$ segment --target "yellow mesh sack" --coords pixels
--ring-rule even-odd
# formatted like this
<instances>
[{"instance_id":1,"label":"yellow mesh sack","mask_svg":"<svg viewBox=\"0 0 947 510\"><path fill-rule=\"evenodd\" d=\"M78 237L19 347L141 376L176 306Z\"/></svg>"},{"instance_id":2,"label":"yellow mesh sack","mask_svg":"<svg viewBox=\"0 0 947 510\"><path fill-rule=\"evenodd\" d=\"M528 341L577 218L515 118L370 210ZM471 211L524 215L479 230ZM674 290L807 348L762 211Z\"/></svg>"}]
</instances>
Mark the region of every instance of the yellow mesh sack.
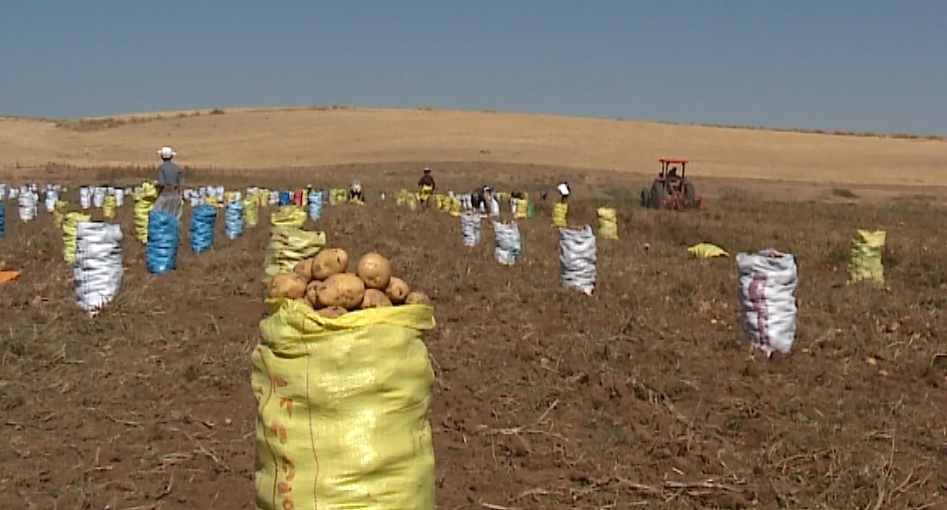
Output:
<instances>
[{"instance_id":1,"label":"yellow mesh sack","mask_svg":"<svg viewBox=\"0 0 947 510\"><path fill-rule=\"evenodd\" d=\"M614 208L604 207L596 208L599 224L598 232L600 237L604 239L610 239L617 240L618 238L617 212Z\"/></svg>"},{"instance_id":2,"label":"yellow mesh sack","mask_svg":"<svg viewBox=\"0 0 947 510\"><path fill-rule=\"evenodd\" d=\"M553 205L552 212L552 226L560 228L567 228L568 204L559 202Z\"/></svg>"},{"instance_id":3,"label":"yellow mesh sack","mask_svg":"<svg viewBox=\"0 0 947 510\"><path fill-rule=\"evenodd\" d=\"M881 286L885 285L884 269L882 259L886 238L886 230L871 231L859 229L853 238L851 249L851 258L849 266L849 283L866 282Z\"/></svg>"}]
</instances>

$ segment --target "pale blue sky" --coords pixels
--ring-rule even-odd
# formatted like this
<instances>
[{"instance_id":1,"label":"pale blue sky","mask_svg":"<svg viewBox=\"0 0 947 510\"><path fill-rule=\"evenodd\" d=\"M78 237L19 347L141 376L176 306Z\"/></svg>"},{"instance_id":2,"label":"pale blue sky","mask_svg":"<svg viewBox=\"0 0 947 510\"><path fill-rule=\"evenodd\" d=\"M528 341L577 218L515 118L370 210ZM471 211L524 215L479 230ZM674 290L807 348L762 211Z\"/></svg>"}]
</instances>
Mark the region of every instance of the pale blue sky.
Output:
<instances>
[{"instance_id":1,"label":"pale blue sky","mask_svg":"<svg viewBox=\"0 0 947 510\"><path fill-rule=\"evenodd\" d=\"M0 114L63 117L211 107L330 104L403 107L430 106L743 125L947 134L947 0L472 0L229 1L0 0Z\"/></svg>"}]
</instances>

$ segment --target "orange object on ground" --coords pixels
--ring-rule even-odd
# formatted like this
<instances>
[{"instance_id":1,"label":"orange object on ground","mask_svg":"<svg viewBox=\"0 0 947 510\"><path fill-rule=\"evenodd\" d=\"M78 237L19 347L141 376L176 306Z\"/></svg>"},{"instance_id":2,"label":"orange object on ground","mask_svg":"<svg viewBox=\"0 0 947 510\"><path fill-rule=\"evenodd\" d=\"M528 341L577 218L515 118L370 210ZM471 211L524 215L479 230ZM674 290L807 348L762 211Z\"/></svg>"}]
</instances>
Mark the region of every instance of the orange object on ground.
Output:
<instances>
[{"instance_id":1,"label":"orange object on ground","mask_svg":"<svg viewBox=\"0 0 947 510\"><path fill-rule=\"evenodd\" d=\"M0 284L5 284L17 280L21 274L21 271L7 270L0 270Z\"/></svg>"}]
</instances>

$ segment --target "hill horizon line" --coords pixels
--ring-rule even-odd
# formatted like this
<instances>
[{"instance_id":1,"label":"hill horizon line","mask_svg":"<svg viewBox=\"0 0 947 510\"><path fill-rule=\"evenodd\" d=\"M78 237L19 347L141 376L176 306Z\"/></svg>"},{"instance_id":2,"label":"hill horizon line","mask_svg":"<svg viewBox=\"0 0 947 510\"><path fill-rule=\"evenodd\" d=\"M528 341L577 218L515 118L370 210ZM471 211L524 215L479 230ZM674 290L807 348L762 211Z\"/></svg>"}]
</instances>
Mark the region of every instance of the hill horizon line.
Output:
<instances>
[{"instance_id":1,"label":"hill horizon line","mask_svg":"<svg viewBox=\"0 0 947 510\"><path fill-rule=\"evenodd\" d=\"M196 117L204 115L222 115L229 113L300 112L309 111L380 111L403 112L416 111L470 113L483 113L501 115L516 115L573 119L624 122L677 126L701 127L753 131L765 131L777 133L791 133L868 138L942 141L947 140L947 134L911 132L890 132L847 130L830 130L818 128L784 127L769 125L753 125L676 121L657 119L563 114L544 112L533 112L512 110L447 108L435 106L420 106L412 107L386 106L380 107L342 104L326 105L307 105L206 107L170 110L139 111L98 116L68 117L33 116L0 114L0 120L22 120L53 123L57 127L82 131L104 129L129 124L134 124L178 118Z\"/></svg>"}]
</instances>

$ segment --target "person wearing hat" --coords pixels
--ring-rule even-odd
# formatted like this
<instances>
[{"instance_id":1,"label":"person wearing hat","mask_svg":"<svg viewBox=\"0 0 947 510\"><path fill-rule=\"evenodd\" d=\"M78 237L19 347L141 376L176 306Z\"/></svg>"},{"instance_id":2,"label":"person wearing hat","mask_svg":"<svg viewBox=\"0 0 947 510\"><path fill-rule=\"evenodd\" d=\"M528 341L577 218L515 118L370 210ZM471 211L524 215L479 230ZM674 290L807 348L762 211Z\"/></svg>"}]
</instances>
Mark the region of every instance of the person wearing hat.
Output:
<instances>
[{"instance_id":1,"label":"person wearing hat","mask_svg":"<svg viewBox=\"0 0 947 510\"><path fill-rule=\"evenodd\" d=\"M361 182L355 179L349 189L349 201L352 203L364 203L364 196Z\"/></svg>"},{"instance_id":2,"label":"person wearing hat","mask_svg":"<svg viewBox=\"0 0 947 510\"><path fill-rule=\"evenodd\" d=\"M178 154L169 146L165 146L157 151L163 162L158 169L157 187L159 192L159 196L154 205L154 209L166 212L170 214L180 221L182 216L182 208L183 198L181 184L181 170L179 166L172 162L173 157Z\"/></svg>"},{"instance_id":3,"label":"person wearing hat","mask_svg":"<svg viewBox=\"0 0 947 510\"><path fill-rule=\"evenodd\" d=\"M419 195L419 199L420 203L425 205L428 204L430 198L433 194L436 188L435 182L431 174L431 169L425 166L422 177L418 180L418 187L420 188Z\"/></svg>"},{"instance_id":4,"label":"person wearing hat","mask_svg":"<svg viewBox=\"0 0 947 510\"><path fill-rule=\"evenodd\" d=\"M570 188L567 183L564 181L557 185L557 190L560 196L560 203L566 203L569 196L571 192Z\"/></svg>"}]
</instances>

